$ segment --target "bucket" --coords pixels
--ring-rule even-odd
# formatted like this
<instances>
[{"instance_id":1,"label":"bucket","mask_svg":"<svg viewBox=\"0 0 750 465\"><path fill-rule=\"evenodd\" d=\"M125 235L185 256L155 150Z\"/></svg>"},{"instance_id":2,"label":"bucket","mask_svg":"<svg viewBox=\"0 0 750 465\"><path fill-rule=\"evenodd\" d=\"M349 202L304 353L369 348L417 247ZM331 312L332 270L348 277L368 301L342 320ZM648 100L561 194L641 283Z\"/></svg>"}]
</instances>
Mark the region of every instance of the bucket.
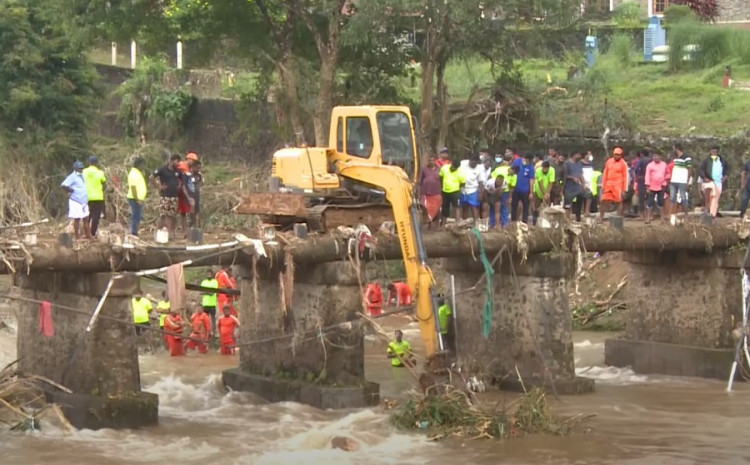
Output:
<instances>
[{"instance_id":1,"label":"bucket","mask_svg":"<svg viewBox=\"0 0 750 465\"><path fill-rule=\"evenodd\" d=\"M167 229L163 228L162 229L158 229L155 234L155 242L161 244L165 244L169 242L169 233Z\"/></svg>"},{"instance_id":2,"label":"bucket","mask_svg":"<svg viewBox=\"0 0 750 465\"><path fill-rule=\"evenodd\" d=\"M188 241L191 243L197 244L201 244L203 241L203 235L201 230L197 228L190 228L188 232Z\"/></svg>"},{"instance_id":3,"label":"bucket","mask_svg":"<svg viewBox=\"0 0 750 465\"><path fill-rule=\"evenodd\" d=\"M483 232L487 232L489 229L489 220L488 218L484 218L482 219L478 219L477 226L478 231Z\"/></svg>"},{"instance_id":4,"label":"bucket","mask_svg":"<svg viewBox=\"0 0 750 465\"><path fill-rule=\"evenodd\" d=\"M72 247L73 243L73 234L69 233L61 233L59 236L59 244L63 247L68 247L68 248Z\"/></svg>"}]
</instances>

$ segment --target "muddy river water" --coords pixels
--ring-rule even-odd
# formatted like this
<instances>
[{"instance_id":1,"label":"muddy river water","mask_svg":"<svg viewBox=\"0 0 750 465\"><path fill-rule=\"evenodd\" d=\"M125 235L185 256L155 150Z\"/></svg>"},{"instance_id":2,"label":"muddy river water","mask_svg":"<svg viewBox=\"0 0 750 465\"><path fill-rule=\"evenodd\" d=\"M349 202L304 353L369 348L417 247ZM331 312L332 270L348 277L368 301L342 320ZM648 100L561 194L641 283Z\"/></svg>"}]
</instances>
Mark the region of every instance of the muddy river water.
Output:
<instances>
[{"instance_id":1,"label":"muddy river water","mask_svg":"<svg viewBox=\"0 0 750 465\"><path fill-rule=\"evenodd\" d=\"M398 433L388 423L387 415L376 409L344 411L321 411L295 403L267 404L246 393L227 393L222 387L219 372L236 364L236 359L213 354L172 359L164 354L141 356L142 381L145 389L160 395L160 426L134 431L78 431L67 433L50 424L40 432L14 433L0 432L0 464L61 464L102 465L176 463L183 465L216 463L265 465L278 464L435 464L456 463L477 465L502 464L737 464L750 462L750 448L745 441L750 430L750 386L740 382L733 394L726 394L723 382L693 379L635 375L631 370L603 367L603 334L575 333L576 365L580 374L597 379L595 394L562 398L553 405L562 414L595 413L588 433L562 437L537 436L503 441L465 441L457 439L436 443L428 442L422 435ZM414 382L406 372L391 369L378 343L368 340L367 377L381 383L381 397L401 399ZM360 444L360 450L351 453L330 449L329 438L337 435L354 437ZM14 336L0 332L0 364L12 360L15 354ZM418 341L418 332L413 328L405 331L407 339Z\"/></svg>"}]
</instances>

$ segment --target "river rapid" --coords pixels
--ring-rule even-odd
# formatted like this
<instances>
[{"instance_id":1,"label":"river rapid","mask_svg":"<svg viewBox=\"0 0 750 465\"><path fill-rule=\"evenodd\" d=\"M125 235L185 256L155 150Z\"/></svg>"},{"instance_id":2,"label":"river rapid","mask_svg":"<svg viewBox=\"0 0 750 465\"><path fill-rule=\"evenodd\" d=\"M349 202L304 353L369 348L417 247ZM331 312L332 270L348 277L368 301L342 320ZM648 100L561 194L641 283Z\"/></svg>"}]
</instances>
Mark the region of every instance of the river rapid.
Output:
<instances>
[{"instance_id":1,"label":"river rapid","mask_svg":"<svg viewBox=\"0 0 750 465\"><path fill-rule=\"evenodd\" d=\"M44 423L42 432L12 433L0 430L0 464L101 465L171 463L204 465L210 463L268 465L293 464L425 464L460 463L476 465L505 464L714 464L737 464L750 462L750 451L745 442L749 430L750 386L739 382L733 394L726 394L723 382L696 379L637 375L630 370L603 367L603 340L610 335L598 333L575 333L576 371L598 380L595 394L563 397L553 405L560 414L595 413L588 432L565 437L536 436L502 441L452 439L434 444L422 435L397 432L388 423L387 414L375 409L324 411L293 403L268 404L249 394L224 391L219 372L237 364L236 358L212 354L174 359L163 353L141 357L143 388L160 396L160 423L157 427L125 431L106 430L65 432L51 422ZM381 397L403 399L414 383L406 371L390 369L382 345L368 338L367 377L381 384ZM7 331L0 333L0 364L12 361L15 355L15 337ZM359 441L360 449L354 453L330 449L330 436L349 436ZM404 336L415 343L419 340L417 329L409 324ZM510 394L491 393L499 399Z\"/></svg>"}]
</instances>

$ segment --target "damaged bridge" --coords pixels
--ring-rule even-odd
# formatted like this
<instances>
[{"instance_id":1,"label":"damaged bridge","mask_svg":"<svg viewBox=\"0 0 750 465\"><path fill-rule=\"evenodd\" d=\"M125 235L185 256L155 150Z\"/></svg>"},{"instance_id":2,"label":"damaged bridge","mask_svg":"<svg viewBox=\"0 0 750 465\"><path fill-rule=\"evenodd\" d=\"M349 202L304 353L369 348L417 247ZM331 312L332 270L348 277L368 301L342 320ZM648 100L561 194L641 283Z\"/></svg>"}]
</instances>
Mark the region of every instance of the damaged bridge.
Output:
<instances>
[{"instance_id":1,"label":"damaged bridge","mask_svg":"<svg viewBox=\"0 0 750 465\"><path fill-rule=\"evenodd\" d=\"M364 367L364 342L359 320L368 259L400 260L401 252L396 236L379 234L366 241L365 254L360 254L356 237L343 233L297 238L279 234L259 240L240 235L222 244L184 247L95 243L69 248L54 244L31 247L0 241L1 273L13 274L19 321L18 348L20 371L44 376L69 388L73 392L49 391L49 398L61 404L73 424L79 427L135 427L157 423L158 398L141 390L135 332L131 324L129 298L139 286L138 276L181 262L186 266L234 265L240 291L241 345L253 345L252 350L240 350L240 367L224 372L224 383L236 390L250 390L271 401L295 400L324 408L361 407L379 402L379 385L367 382ZM526 385L542 385L563 394L592 391L594 382L575 376L567 281L575 275L581 252L624 251L631 268L626 298L631 316L624 338L606 342L607 363L632 365L637 371L723 377L733 358L731 334L735 321L741 321L741 292L738 276L747 233L741 225L712 225L685 224L675 227L627 225L623 228L563 226L527 230L524 225L480 234L482 244L470 230L454 229L423 232L424 245L429 259L442 259L442 269L453 276L461 297L456 309L458 363L493 377L509 388L515 388L518 372ZM38 330L38 301L52 302L53 336L47 338ZM483 267L479 252L483 250L493 272ZM483 311L490 295L492 314Z\"/></svg>"}]
</instances>

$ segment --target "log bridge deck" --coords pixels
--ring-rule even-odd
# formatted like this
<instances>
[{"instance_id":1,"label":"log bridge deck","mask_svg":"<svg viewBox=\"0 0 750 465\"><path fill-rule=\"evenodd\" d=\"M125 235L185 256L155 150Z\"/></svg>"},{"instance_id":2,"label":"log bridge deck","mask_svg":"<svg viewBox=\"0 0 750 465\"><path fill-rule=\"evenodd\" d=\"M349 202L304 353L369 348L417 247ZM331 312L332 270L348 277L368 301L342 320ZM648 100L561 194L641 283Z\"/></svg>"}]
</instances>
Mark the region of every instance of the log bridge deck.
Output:
<instances>
[{"instance_id":1,"label":"log bridge deck","mask_svg":"<svg viewBox=\"0 0 750 465\"><path fill-rule=\"evenodd\" d=\"M74 394L50 392L47 398L60 404L73 425L83 428L131 428L158 423L158 396L141 391L137 344L129 302L139 283L135 277L157 273L169 265L200 266L238 264L238 287L243 296L237 308L244 323L238 337L242 344L263 343L239 352L239 367L223 372L223 384L237 391L250 391L270 401L296 401L322 408L358 408L379 403L379 386L366 380L363 332L351 322L362 302L359 271L347 263L360 244L344 232L298 238L278 233L271 239L252 239L239 235L209 240L220 243L197 246L163 246L142 242L124 245L122 237L103 235L101 242L81 242L65 248L52 234L40 237L35 247L0 235L0 273L12 274L24 300L18 301L18 349L20 370L49 378L69 388ZM605 344L607 364L632 367L638 372L688 375L724 377L735 353L731 335L734 321L740 321L741 293L735 258L743 255L750 228L742 222L716 224L685 223L674 226L626 222L623 228L566 224L553 228L527 228L523 224L475 236L472 230L452 228L424 232L423 241L428 257L445 259L445 269L454 275L456 289L475 290L487 271L469 261L479 255L480 243L489 257L509 252L519 263L528 258L526 265L498 275L490 282L496 299L491 319L486 320L487 292L462 293L460 308L455 314L455 352L461 364L488 368L487 375L496 379L523 379L523 386L549 387L560 393L591 392L594 382L576 376L566 280L572 276L571 256L583 252L627 251L634 291L626 295L630 314L624 338ZM398 237L378 233L368 251L370 258L401 260ZM59 308L94 309L93 314L52 312L55 334L49 338L39 331L39 304L43 300ZM664 286L640 286L666 276ZM481 337L484 320L490 323L489 337ZM723 289L723 298L717 301L715 289ZM325 374L326 383L311 382ZM294 292L286 292L293 281Z\"/></svg>"},{"instance_id":2,"label":"log bridge deck","mask_svg":"<svg viewBox=\"0 0 750 465\"><path fill-rule=\"evenodd\" d=\"M324 235L311 235L304 239L278 234L273 240L250 239L240 234L221 243L196 246L163 246L141 242L137 245L125 244L118 238L108 238L108 242L84 242L67 248L52 241L42 241L36 246L27 246L17 241L0 240L0 274L25 273L39 273L53 271L73 271L81 273L132 272L156 269L179 263L189 266L212 266L228 264L250 264L255 257L256 265L270 267L283 265L288 256L292 256L295 264L302 265L349 260L353 238L337 232ZM521 256L552 252L604 252L617 251L640 252L685 251L709 253L743 244L750 235L750 226L736 221L731 223L708 225L689 223L676 226L662 225L645 226L641 223L626 222L622 230L606 225L589 226L569 225L553 228L528 228L524 225L514 225L503 231L491 231L480 234L486 253L492 255L504 249ZM476 255L479 245L471 230L451 228L424 232L423 239L428 258L444 258ZM376 234L374 244L370 251L371 256L380 259L395 260L402 259L397 236Z\"/></svg>"}]
</instances>

